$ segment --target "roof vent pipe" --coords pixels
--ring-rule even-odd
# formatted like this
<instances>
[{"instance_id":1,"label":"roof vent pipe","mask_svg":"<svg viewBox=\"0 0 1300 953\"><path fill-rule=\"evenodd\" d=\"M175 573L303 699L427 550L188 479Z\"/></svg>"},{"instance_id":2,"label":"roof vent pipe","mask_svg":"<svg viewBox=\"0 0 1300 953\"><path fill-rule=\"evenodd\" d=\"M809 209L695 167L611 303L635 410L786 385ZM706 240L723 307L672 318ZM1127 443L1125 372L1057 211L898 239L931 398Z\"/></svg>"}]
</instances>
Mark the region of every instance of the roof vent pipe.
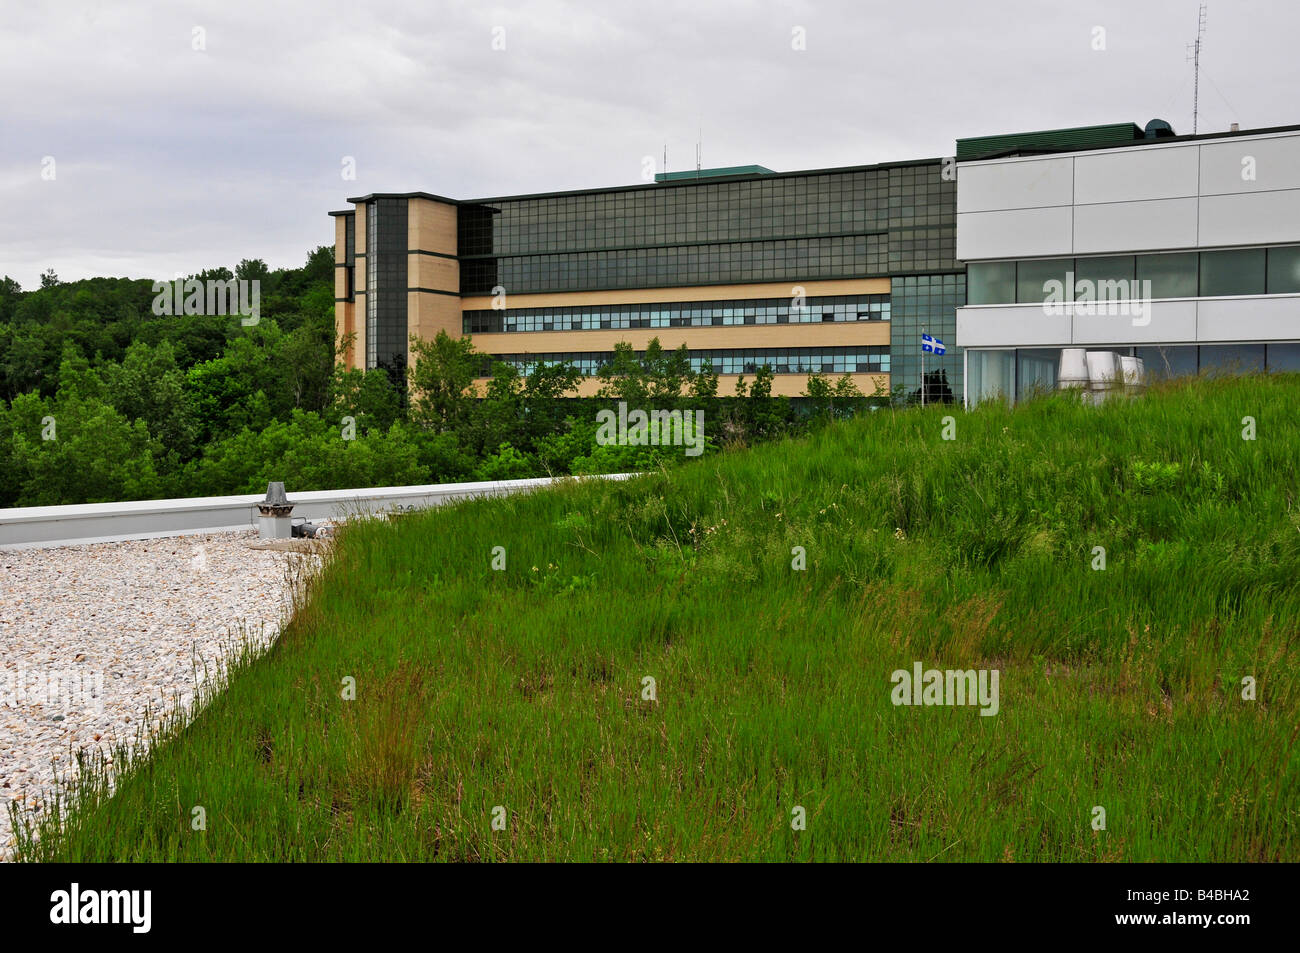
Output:
<instances>
[{"instance_id":1,"label":"roof vent pipe","mask_svg":"<svg viewBox=\"0 0 1300 953\"><path fill-rule=\"evenodd\" d=\"M283 482L269 482L265 499L256 503L259 514L259 536L263 539L287 539L292 537L292 524L291 515L294 505L288 501Z\"/></svg>"}]
</instances>

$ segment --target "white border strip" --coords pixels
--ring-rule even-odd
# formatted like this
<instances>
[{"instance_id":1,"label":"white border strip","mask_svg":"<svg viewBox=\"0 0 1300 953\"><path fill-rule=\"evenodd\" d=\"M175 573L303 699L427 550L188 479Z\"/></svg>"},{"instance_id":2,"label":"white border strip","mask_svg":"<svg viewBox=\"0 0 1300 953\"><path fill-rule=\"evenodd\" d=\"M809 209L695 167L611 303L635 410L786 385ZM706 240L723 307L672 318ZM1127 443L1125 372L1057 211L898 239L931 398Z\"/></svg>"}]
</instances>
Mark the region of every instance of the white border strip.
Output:
<instances>
[{"instance_id":1,"label":"white border strip","mask_svg":"<svg viewBox=\"0 0 1300 953\"><path fill-rule=\"evenodd\" d=\"M0 509L0 550L35 548L249 530L258 527L256 505L264 494L249 495ZM340 520L351 515L420 509L464 499L508 494L547 486L570 477L481 482L288 493L289 501L295 505L291 516L311 520ZM600 479L624 479L636 474L611 474Z\"/></svg>"}]
</instances>

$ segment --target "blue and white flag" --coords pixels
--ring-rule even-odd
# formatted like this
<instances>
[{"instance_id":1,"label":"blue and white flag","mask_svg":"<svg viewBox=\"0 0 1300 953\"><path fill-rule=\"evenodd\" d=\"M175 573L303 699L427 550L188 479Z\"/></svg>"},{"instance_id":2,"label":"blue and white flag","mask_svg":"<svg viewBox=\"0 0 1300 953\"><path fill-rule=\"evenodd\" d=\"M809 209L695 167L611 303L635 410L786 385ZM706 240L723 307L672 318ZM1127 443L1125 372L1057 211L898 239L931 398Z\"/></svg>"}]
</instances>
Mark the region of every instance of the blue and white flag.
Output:
<instances>
[{"instance_id":1,"label":"blue and white flag","mask_svg":"<svg viewBox=\"0 0 1300 953\"><path fill-rule=\"evenodd\" d=\"M939 355L945 354L946 350L944 343L942 341L927 334L921 335L921 348L923 352Z\"/></svg>"}]
</instances>

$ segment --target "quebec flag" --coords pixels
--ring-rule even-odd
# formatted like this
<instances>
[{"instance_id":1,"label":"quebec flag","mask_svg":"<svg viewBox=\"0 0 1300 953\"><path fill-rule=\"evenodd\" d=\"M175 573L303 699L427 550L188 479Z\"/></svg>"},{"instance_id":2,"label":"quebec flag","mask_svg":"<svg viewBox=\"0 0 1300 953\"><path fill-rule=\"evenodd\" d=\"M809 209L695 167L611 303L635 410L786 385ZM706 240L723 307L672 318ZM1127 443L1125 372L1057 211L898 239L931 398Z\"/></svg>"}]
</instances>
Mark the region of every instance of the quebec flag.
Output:
<instances>
[{"instance_id":1,"label":"quebec flag","mask_svg":"<svg viewBox=\"0 0 1300 953\"><path fill-rule=\"evenodd\" d=\"M944 343L942 341L927 334L921 335L921 348L923 352L939 355L945 354L946 350Z\"/></svg>"}]
</instances>

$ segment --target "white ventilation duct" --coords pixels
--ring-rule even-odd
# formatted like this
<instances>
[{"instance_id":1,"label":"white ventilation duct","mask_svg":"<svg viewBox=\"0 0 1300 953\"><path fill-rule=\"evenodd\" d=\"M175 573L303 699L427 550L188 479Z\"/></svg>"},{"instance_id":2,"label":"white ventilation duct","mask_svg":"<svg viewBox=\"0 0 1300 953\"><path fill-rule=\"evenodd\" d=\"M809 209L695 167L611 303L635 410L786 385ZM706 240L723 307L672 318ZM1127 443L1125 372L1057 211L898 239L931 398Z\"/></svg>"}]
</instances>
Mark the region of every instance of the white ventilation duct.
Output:
<instances>
[{"instance_id":1,"label":"white ventilation duct","mask_svg":"<svg viewBox=\"0 0 1300 953\"><path fill-rule=\"evenodd\" d=\"M1104 400L1108 392L1114 388L1119 378L1119 356L1113 351L1088 351L1086 357L1090 389L1095 403Z\"/></svg>"},{"instance_id":2,"label":"white ventilation duct","mask_svg":"<svg viewBox=\"0 0 1300 953\"><path fill-rule=\"evenodd\" d=\"M1145 372L1144 361L1138 357L1120 356L1120 366L1124 393L1131 396L1142 393L1145 389Z\"/></svg>"},{"instance_id":3,"label":"white ventilation duct","mask_svg":"<svg viewBox=\"0 0 1300 953\"><path fill-rule=\"evenodd\" d=\"M1082 348L1066 348L1061 350L1061 356L1057 379L1058 389L1081 389L1086 388L1089 382L1088 366L1086 360L1086 350Z\"/></svg>"}]
</instances>

